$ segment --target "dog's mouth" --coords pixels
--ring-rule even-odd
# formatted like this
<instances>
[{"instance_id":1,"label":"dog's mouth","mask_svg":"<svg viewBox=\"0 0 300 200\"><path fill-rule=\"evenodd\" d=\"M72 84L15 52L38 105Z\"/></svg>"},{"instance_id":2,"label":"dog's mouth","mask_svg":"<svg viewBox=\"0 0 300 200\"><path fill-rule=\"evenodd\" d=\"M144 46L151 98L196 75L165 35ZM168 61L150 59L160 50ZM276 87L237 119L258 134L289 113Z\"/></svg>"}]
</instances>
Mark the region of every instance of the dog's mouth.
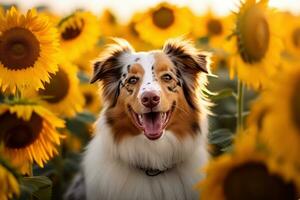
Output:
<instances>
[{"instance_id":1,"label":"dog's mouth","mask_svg":"<svg viewBox=\"0 0 300 200\"><path fill-rule=\"evenodd\" d=\"M174 105L166 112L151 112L140 114L136 113L129 105L129 110L134 123L137 127L138 128L143 131L145 136L149 139L152 140L156 140L160 138L169 122L175 106Z\"/></svg>"}]
</instances>

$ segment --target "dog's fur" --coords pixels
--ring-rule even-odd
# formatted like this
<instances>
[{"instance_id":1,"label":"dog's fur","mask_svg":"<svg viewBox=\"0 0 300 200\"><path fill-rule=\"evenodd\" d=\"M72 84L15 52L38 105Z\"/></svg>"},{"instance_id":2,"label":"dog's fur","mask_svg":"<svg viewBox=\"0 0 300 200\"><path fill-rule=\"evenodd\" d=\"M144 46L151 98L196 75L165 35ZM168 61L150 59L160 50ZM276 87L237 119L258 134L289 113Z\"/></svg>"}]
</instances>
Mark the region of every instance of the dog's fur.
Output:
<instances>
[{"instance_id":1,"label":"dog's fur","mask_svg":"<svg viewBox=\"0 0 300 200\"><path fill-rule=\"evenodd\" d=\"M206 148L207 118L206 102L201 94L201 87L205 87L206 81L206 75L209 71L209 55L194 48L190 42L178 39L167 41L162 50L136 53L126 41L117 38L117 43L108 47L100 57L94 63L94 75L91 82L95 82L99 80L103 89L104 107L96 123L95 135L86 150L82 164L82 174L78 175L66 195L66 199L111 200L171 200L198 199L198 193L193 186L200 180L203 175L200 170L209 157ZM141 103L142 92L150 90L158 91L160 95L160 104L154 108L156 112L165 112L172 110L171 117L166 126L162 136L155 140L150 140L135 124L130 112L139 113L150 112ZM137 83L132 84L127 81L132 76L139 77ZM173 78L164 80L166 72Z\"/></svg>"}]
</instances>

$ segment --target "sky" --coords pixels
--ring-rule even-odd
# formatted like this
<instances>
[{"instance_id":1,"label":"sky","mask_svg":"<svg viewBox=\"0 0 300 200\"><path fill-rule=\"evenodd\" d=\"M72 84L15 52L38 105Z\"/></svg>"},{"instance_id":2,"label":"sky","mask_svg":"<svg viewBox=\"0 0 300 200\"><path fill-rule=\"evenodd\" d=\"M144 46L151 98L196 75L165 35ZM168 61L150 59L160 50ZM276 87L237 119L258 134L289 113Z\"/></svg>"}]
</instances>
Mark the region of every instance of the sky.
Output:
<instances>
[{"instance_id":1,"label":"sky","mask_svg":"<svg viewBox=\"0 0 300 200\"><path fill-rule=\"evenodd\" d=\"M0 0L0 3L15 3L20 5L21 10L26 10L34 6L42 5L46 5L50 7L50 9L57 13L65 15L69 13L78 8L85 8L95 13L100 13L103 8L107 7L112 9L117 15L120 20L124 22L129 19L132 13L136 10L142 10L154 5L162 0ZM200 14L205 12L209 7L214 11L220 15L224 15L228 13L233 10L237 10L240 0L168 0L166 1L180 5L186 5L192 8L192 9L196 14ZM300 0L269 0L269 5L272 7L278 8L281 10L287 10L292 12L296 14L300 14Z\"/></svg>"}]
</instances>

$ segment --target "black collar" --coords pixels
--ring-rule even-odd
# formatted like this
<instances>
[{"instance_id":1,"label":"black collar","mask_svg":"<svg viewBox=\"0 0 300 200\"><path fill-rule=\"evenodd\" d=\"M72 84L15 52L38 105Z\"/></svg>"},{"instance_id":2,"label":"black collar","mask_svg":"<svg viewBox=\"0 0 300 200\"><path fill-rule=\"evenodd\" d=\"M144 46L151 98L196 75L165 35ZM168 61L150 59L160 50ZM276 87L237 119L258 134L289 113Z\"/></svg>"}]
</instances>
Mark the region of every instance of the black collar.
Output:
<instances>
[{"instance_id":1,"label":"black collar","mask_svg":"<svg viewBox=\"0 0 300 200\"><path fill-rule=\"evenodd\" d=\"M156 176L165 172L168 170L172 169L174 166L173 167L167 168L163 170L157 169L147 168L141 167L137 167L141 170L145 172L144 173L148 176Z\"/></svg>"}]
</instances>

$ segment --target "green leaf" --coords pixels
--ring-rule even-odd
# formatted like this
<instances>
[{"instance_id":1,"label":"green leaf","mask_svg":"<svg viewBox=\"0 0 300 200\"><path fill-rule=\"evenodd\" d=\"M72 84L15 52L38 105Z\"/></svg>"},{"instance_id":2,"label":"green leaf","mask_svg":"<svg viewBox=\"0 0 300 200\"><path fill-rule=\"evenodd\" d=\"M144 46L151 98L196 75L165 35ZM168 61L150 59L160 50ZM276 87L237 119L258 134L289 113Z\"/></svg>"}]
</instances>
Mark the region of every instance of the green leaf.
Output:
<instances>
[{"instance_id":1,"label":"green leaf","mask_svg":"<svg viewBox=\"0 0 300 200\"><path fill-rule=\"evenodd\" d=\"M228 97L232 97L236 98L237 96L233 89L229 88L225 88L227 89L224 89L220 91L216 92L212 92L204 91L204 94L208 96L211 100L216 100L223 99Z\"/></svg>"},{"instance_id":2,"label":"green leaf","mask_svg":"<svg viewBox=\"0 0 300 200\"><path fill-rule=\"evenodd\" d=\"M91 123L95 122L96 118L95 117L92 113L88 112L81 112L83 113L79 113L76 117L77 120L87 123Z\"/></svg>"},{"instance_id":3,"label":"green leaf","mask_svg":"<svg viewBox=\"0 0 300 200\"><path fill-rule=\"evenodd\" d=\"M209 41L209 37L201 37L197 39L197 43L200 45L208 45Z\"/></svg>"},{"instance_id":4,"label":"green leaf","mask_svg":"<svg viewBox=\"0 0 300 200\"><path fill-rule=\"evenodd\" d=\"M95 122L96 118L94 115L89 112L82 112L84 113L80 113L75 117L66 119L66 126L69 131L73 134L81 138L82 139L81 141L85 143L89 140L89 135L90 128L89 130L89 125Z\"/></svg>"},{"instance_id":5,"label":"green leaf","mask_svg":"<svg viewBox=\"0 0 300 200\"><path fill-rule=\"evenodd\" d=\"M21 176L17 171L15 167L14 169L13 165L12 167L8 161L1 157L1 154L0 157L0 165L1 165L7 169L5 170L7 170L14 175L14 176L18 181L21 177ZM3 143L0 143L0 148L2 147Z\"/></svg>"},{"instance_id":6,"label":"green leaf","mask_svg":"<svg viewBox=\"0 0 300 200\"><path fill-rule=\"evenodd\" d=\"M27 184L22 184L20 185L21 191L26 193L28 194L32 194L37 191L38 191L38 187L32 184L31 184L25 183Z\"/></svg>"},{"instance_id":7,"label":"green leaf","mask_svg":"<svg viewBox=\"0 0 300 200\"><path fill-rule=\"evenodd\" d=\"M29 194L37 199L42 200L50 200L51 198L52 188L52 184L51 180L47 177L43 176L34 176L32 177L23 177L21 180L21 186L22 192Z\"/></svg>"},{"instance_id":8,"label":"green leaf","mask_svg":"<svg viewBox=\"0 0 300 200\"><path fill-rule=\"evenodd\" d=\"M223 152L228 152L226 153L232 152L233 148L233 146L231 145L228 146L223 148L221 148L222 153Z\"/></svg>"},{"instance_id":9,"label":"green leaf","mask_svg":"<svg viewBox=\"0 0 300 200\"><path fill-rule=\"evenodd\" d=\"M234 136L230 130L228 129L219 129L212 132L208 135L208 137L210 144L214 144L219 146L223 148L223 149L226 148L231 145L232 141L234 137Z\"/></svg>"},{"instance_id":10,"label":"green leaf","mask_svg":"<svg viewBox=\"0 0 300 200\"><path fill-rule=\"evenodd\" d=\"M81 71L77 73L77 77L79 78L81 84L82 83L88 83L89 85L90 77L88 75Z\"/></svg>"}]
</instances>

